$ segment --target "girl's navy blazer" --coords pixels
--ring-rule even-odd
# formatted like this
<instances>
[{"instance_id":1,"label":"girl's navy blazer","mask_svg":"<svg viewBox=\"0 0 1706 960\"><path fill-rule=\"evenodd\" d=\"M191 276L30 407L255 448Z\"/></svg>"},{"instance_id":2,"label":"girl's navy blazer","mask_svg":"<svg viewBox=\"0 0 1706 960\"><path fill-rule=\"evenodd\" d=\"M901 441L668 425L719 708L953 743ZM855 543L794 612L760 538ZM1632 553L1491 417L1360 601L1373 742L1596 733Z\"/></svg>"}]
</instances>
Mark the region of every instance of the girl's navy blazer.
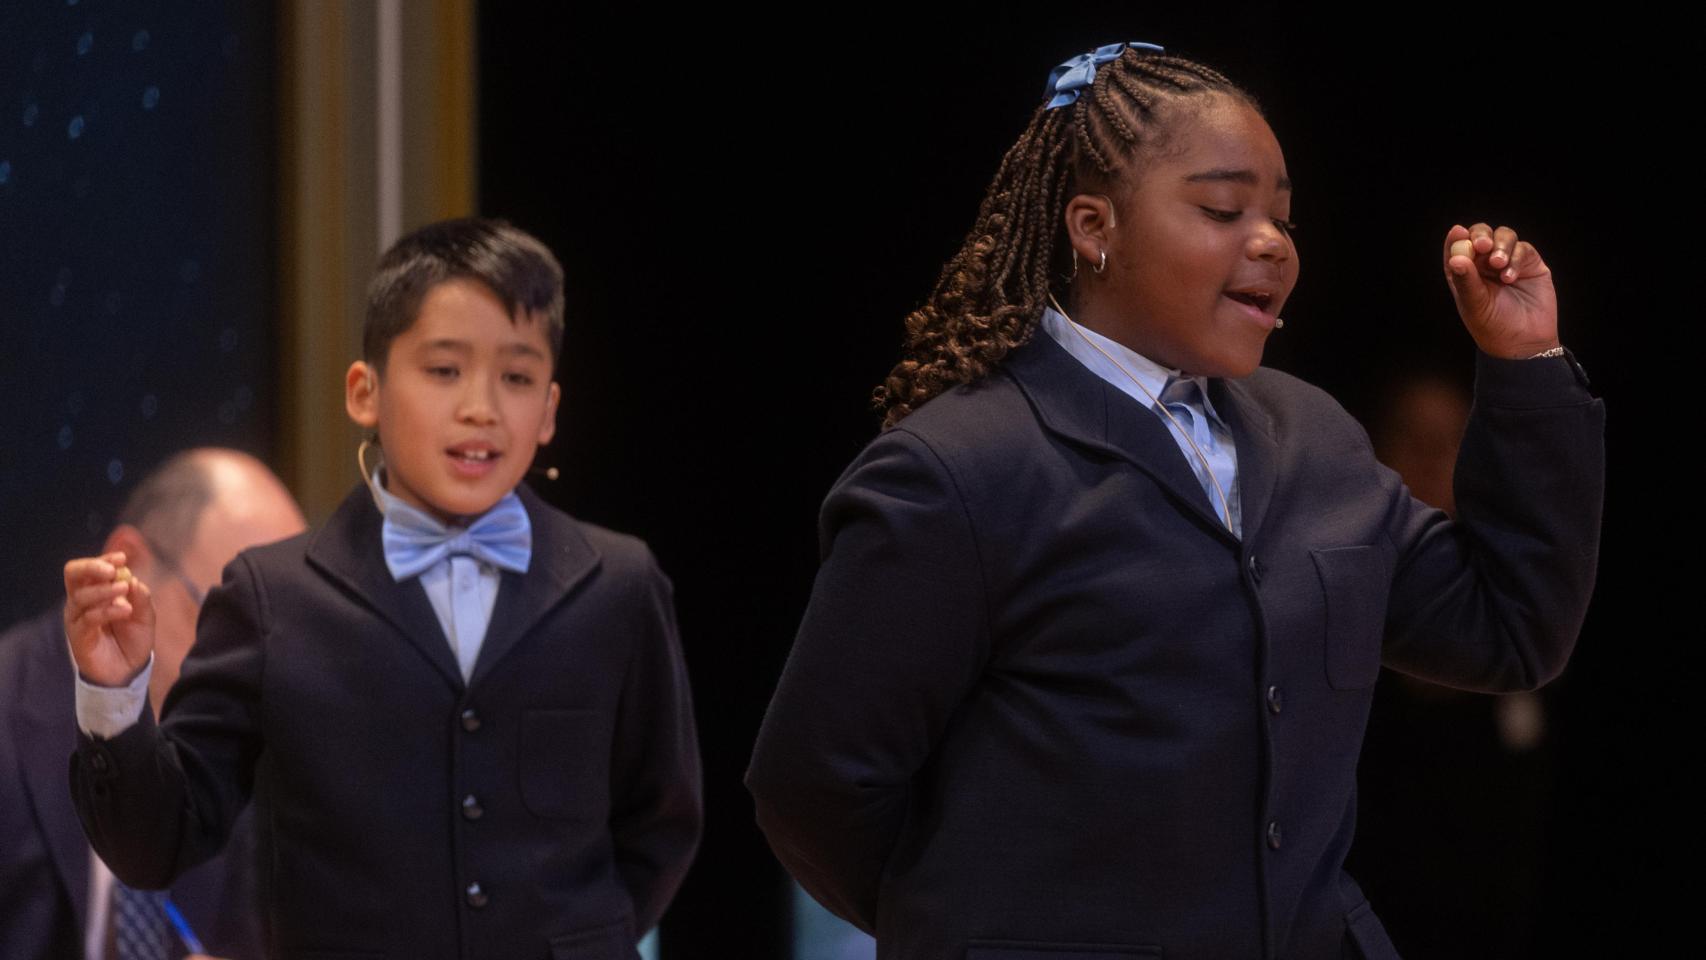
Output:
<instances>
[{"instance_id":1,"label":"girl's navy blazer","mask_svg":"<svg viewBox=\"0 0 1706 960\"><path fill-rule=\"evenodd\" d=\"M1458 522L1420 503L1374 457L1363 429L1324 392L1271 369L1210 386L1237 444L1245 539L1227 532L1161 421L1038 334L988 378L938 397L871 442L831 490L820 517L823 567L747 773L761 824L779 858L817 899L877 937L883 960L941 960L1397 956L1360 890L1342 868L1355 822L1355 766L1380 665L1462 688L1493 691L1535 688L1564 668L1594 585L1603 483L1603 409L1572 359L1478 360L1475 405L1456 471Z\"/></svg>"},{"instance_id":2,"label":"girl's navy blazer","mask_svg":"<svg viewBox=\"0 0 1706 960\"><path fill-rule=\"evenodd\" d=\"M504 571L491 623L470 681L465 684L418 578L396 584L383 562L379 515L366 488L358 486L322 530L240 554L204 606L195 642L157 728L148 718L109 741L81 736L72 764L72 791L90 841L119 877L132 885L157 887L217 850L252 791L256 801L271 957L551 957L632 959L637 934L655 924L693 859L701 827L700 771L692 712L668 582L642 541L569 518L520 488L533 527L533 560L525 576Z\"/></svg>"}]
</instances>

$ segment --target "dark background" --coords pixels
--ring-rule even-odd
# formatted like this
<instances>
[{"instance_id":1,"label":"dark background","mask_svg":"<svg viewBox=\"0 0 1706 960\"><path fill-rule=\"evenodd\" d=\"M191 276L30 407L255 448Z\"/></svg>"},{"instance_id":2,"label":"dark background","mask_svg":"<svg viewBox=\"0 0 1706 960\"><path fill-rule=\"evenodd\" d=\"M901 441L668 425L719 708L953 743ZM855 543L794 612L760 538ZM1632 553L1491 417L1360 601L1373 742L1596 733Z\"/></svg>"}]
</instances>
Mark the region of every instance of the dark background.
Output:
<instances>
[{"instance_id":1,"label":"dark background","mask_svg":"<svg viewBox=\"0 0 1706 960\"><path fill-rule=\"evenodd\" d=\"M1699 439L1676 385L1695 347L1699 166L1679 142L1699 108L1682 109L1683 69L1701 61L1678 23L1565 22L1516 8L1429 8L1395 22L1220 5L1159 11L1124 2L1001 17L991 8L851 7L763 21L725 10L661 17L650 7L483 3L479 14L480 213L507 217L550 243L569 273L562 429L541 459L565 470L543 493L579 516L645 536L675 579L704 752L709 826L701 856L664 925L666 957L777 957L786 936L784 878L764 847L739 777L815 573L815 508L837 474L878 427L867 396L897 357L903 315L921 301L966 229L998 160L1034 109L1050 66L1095 44L1148 39L1218 66L1261 98L1294 178L1302 278L1266 361L1325 387L1366 420L1397 373L1431 369L1467 381L1473 357L1439 273L1439 241L1454 220L1510 223L1538 245L1557 275L1563 334L1609 403L1610 480L1599 592L1552 718L1559 749L1554 794L1531 813L1547 824L1543 953L1636 949L1674 925L1695 833L1682 775L1695 755L1683 687L1695 683L1698 624L1684 618L1697 512L1681 443ZM10 623L53 601L63 558L95 548L129 482L177 447L218 442L268 455L274 445L274 13L268 4L46 1L0 5L0 544L0 620ZM1454 843L1431 829L1416 844Z\"/></svg>"},{"instance_id":2,"label":"dark background","mask_svg":"<svg viewBox=\"0 0 1706 960\"><path fill-rule=\"evenodd\" d=\"M9 624L63 599L61 569L64 559L97 551L134 482L171 453L187 445L231 445L270 459L277 408L273 350L275 269L274 101L275 25L270 5L195 0L75 1L0 2L0 546L0 624Z\"/></svg>"}]
</instances>

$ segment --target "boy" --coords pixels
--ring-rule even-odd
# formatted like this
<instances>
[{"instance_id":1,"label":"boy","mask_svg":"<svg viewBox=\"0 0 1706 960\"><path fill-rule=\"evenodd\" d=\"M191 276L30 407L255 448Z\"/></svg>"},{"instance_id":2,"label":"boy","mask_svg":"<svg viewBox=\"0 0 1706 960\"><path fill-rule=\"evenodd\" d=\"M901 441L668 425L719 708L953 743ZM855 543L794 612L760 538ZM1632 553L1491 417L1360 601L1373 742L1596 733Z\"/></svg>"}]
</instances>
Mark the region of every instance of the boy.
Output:
<instances>
[{"instance_id":1,"label":"boy","mask_svg":"<svg viewBox=\"0 0 1706 960\"><path fill-rule=\"evenodd\" d=\"M636 936L656 922L691 862L701 824L698 753L668 582L641 541L574 520L544 504L522 484L536 446L551 440L560 392L552 377L562 333L562 271L542 243L503 222L469 219L430 225L400 240L382 259L369 291L363 354L346 375L346 407L353 421L377 433L383 461L319 531L239 555L206 602L195 647L156 727L141 706L152 642L150 593L115 554L68 563L66 625L79 671L79 743L72 767L72 789L90 841L119 877L136 886L155 887L215 852L252 791L257 801L273 955L632 958Z\"/></svg>"}]
</instances>

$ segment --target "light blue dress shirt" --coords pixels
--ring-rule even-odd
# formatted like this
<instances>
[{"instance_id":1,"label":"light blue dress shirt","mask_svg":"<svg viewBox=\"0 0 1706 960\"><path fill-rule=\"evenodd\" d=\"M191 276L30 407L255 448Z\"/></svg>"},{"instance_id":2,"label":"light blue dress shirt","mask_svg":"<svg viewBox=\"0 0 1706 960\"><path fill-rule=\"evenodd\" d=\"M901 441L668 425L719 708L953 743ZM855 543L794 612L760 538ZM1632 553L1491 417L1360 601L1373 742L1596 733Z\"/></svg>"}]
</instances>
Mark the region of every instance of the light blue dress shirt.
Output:
<instances>
[{"instance_id":1,"label":"light blue dress shirt","mask_svg":"<svg viewBox=\"0 0 1706 960\"><path fill-rule=\"evenodd\" d=\"M419 578L454 654L464 681L470 678L489 625L500 583L500 572L497 567L465 554L449 555L420 574ZM441 534L448 531L444 524L392 494L377 481L370 481L369 486L378 509L389 520L406 522L418 529L429 529ZM517 495L512 491L505 498L512 498Z\"/></svg>"}]
</instances>

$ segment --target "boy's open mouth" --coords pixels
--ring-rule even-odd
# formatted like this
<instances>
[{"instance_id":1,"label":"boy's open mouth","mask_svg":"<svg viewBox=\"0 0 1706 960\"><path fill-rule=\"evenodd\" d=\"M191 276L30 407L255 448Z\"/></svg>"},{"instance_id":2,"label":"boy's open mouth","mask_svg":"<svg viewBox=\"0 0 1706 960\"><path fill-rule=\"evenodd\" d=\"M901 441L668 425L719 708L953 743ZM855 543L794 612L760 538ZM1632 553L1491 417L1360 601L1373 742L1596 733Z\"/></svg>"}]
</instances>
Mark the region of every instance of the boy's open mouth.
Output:
<instances>
[{"instance_id":1,"label":"boy's open mouth","mask_svg":"<svg viewBox=\"0 0 1706 960\"><path fill-rule=\"evenodd\" d=\"M447 449L446 454L460 467L467 470L483 470L502 456L502 452L480 443L465 445L457 445Z\"/></svg>"}]
</instances>

